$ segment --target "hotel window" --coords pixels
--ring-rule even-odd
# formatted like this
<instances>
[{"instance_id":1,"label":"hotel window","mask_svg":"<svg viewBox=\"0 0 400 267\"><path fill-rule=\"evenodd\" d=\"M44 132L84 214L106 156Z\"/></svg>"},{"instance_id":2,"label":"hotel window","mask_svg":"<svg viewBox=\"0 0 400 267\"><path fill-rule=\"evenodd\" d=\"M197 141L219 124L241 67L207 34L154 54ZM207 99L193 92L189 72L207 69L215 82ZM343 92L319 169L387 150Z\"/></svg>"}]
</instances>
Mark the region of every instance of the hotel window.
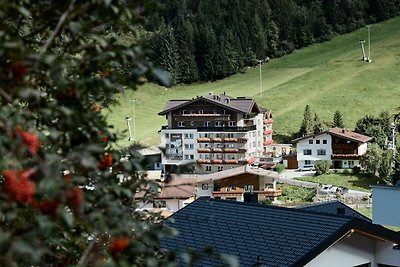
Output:
<instances>
[{"instance_id":1,"label":"hotel window","mask_svg":"<svg viewBox=\"0 0 400 267\"><path fill-rule=\"evenodd\" d=\"M235 121L229 121L228 123L229 127L234 127L236 123Z\"/></svg>"},{"instance_id":2,"label":"hotel window","mask_svg":"<svg viewBox=\"0 0 400 267\"><path fill-rule=\"evenodd\" d=\"M311 140L313 139L309 140L309 144L313 144L313 140Z\"/></svg>"},{"instance_id":3,"label":"hotel window","mask_svg":"<svg viewBox=\"0 0 400 267\"><path fill-rule=\"evenodd\" d=\"M216 121L215 124L216 127L222 127L222 122L220 121Z\"/></svg>"},{"instance_id":4,"label":"hotel window","mask_svg":"<svg viewBox=\"0 0 400 267\"><path fill-rule=\"evenodd\" d=\"M311 160L305 160L305 165L311 165Z\"/></svg>"},{"instance_id":5,"label":"hotel window","mask_svg":"<svg viewBox=\"0 0 400 267\"><path fill-rule=\"evenodd\" d=\"M185 134L185 138L188 139L193 139L193 134L189 133L191 134Z\"/></svg>"},{"instance_id":6,"label":"hotel window","mask_svg":"<svg viewBox=\"0 0 400 267\"><path fill-rule=\"evenodd\" d=\"M234 134L233 133L229 133L227 134L228 138L234 138Z\"/></svg>"},{"instance_id":7,"label":"hotel window","mask_svg":"<svg viewBox=\"0 0 400 267\"><path fill-rule=\"evenodd\" d=\"M321 150L317 150L317 155L326 155L326 150L324 149L319 149Z\"/></svg>"},{"instance_id":8,"label":"hotel window","mask_svg":"<svg viewBox=\"0 0 400 267\"><path fill-rule=\"evenodd\" d=\"M236 190L236 187L233 183L232 185L228 185L226 188L226 191L231 191Z\"/></svg>"},{"instance_id":9,"label":"hotel window","mask_svg":"<svg viewBox=\"0 0 400 267\"><path fill-rule=\"evenodd\" d=\"M165 135L166 140L167 139L169 138L169 134L167 132Z\"/></svg>"},{"instance_id":10,"label":"hotel window","mask_svg":"<svg viewBox=\"0 0 400 267\"><path fill-rule=\"evenodd\" d=\"M244 191L247 192L253 192L254 190L254 185L245 185L244 187Z\"/></svg>"},{"instance_id":11,"label":"hotel window","mask_svg":"<svg viewBox=\"0 0 400 267\"><path fill-rule=\"evenodd\" d=\"M190 154L186 155L185 156L185 160L190 160L194 159L194 155Z\"/></svg>"},{"instance_id":12,"label":"hotel window","mask_svg":"<svg viewBox=\"0 0 400 267\"><path fill-rule=\"evenodd\" d=\"M185 127L185 123L180 121L179 123L178 121L178 127Z\"/></svg>"},{"instance_id":13,"label":"hotel window","mask_svg":"<svg viewBox=\"0 0 400 267\"><path fill-rule=\"evenodd\" d=\"M203 114L203 110L199 110L198 114L199 112L199 114Z\"/></svg>"},{"instance_id":14,"label":"hotel window","mask_svg":"<svg viewBox=\"0 0 400 267\"><path fill-rule=\"evenodd\" d=\"M206 171L211 171L211 166L206 166Z\"/></svg>"},{"instance_id":15,"label":"hotel window","mask_svg":"<svg viewBox=\"0 0 400 267\"><path fill-rule=\"evenodd\" d=\"M208 190L208 184L202 184L202 190Z\"/></svg>"},{"instance_id":16,"label":"hotel window","mask_svg":"<svg viewBox=\"0 0 400 267\"><path fill-rule=\"evenodd\" d=\"M222 171L223 170L223 166L218 166L217 169L217 171Z\"/></svg>"},{"instance_id":17,"label":"hotel window","mask_svg":"<svg viewBox=\"0 0 400 267\"><path fill-rule=\"evenodd\" d=\"M221 134L219 133L217 133L216 136L216 138L221 138Z\"/></svg>"},{"instance_id":18,"label":"hotel window","mask_svg":"<svg viewBox=\"0 0 400 267\"><path fill-rule=\"evenodd\" d=\"M210 137L208 133L205 133L204 136L205 138L209 138Z\"/></svg>"},{"instance_id":19,"label":"hotel window","mask_svg":"<svg viewBox=\"0 0 400 267\"><path fill-rule=\"evenodd\" d=\"M316 144L320 144L320 140L316 140Z\"/></svg>"},{"instance_id":20,"label":"hotel window","mask_svg":"<svg viewBox=\"0 0 400 267\"><path fill-rule=\"evenodd\" d=\"M162 200L157 200L159 201L154 201L153 206L153 208L165 208L166 206L166 201Z\"/></svg>"},{"instance_id":21,"label":"hotel window","mask_svg":"<svg viewBox=\"0 0 400 267\"><path fill-rule=\"evenodd\" d=\"M323 144L327 144L327 140L325 140L327 139L323 140Z\"/></svg>"},{"instance_id":22,"label":"hotel window","mask_svg":"<svg viewBox=\"0 0 400 267\"><path fill-rule=\"evenodd\" d=\"M194 149L194 144L185 144L185 149Z\"/></svg>"},{"instance_id":23,"label":"hotel window","mask_svg":"<svg viewBox=\"0 0 400 267\"><path fill-rule=\"evenodd\" d=\"M312 150L310 149L305 149L304 151L303 149L303 154L306 155L312 155Z\"/></svg>"},{"instance_id":24,"label":"hotel window","mask_svg":"<svg viewBox=\"0 0 400 267\"><path fill-rule=\"evenodd\" d=\"M186 114L186 110L183 110L179 113L181 113L181 115Z\"/></svg>"},{"instance_id":25,"label":"hotel window","mask_svg":"<svg viewBox=\"0 0 400 267\"><path fill-rule=\"evenodd\" d=\"M205 127L210 127L211 126L211 122L209 121L205 121L204 124Z\"/></svg>"}]
</instances>

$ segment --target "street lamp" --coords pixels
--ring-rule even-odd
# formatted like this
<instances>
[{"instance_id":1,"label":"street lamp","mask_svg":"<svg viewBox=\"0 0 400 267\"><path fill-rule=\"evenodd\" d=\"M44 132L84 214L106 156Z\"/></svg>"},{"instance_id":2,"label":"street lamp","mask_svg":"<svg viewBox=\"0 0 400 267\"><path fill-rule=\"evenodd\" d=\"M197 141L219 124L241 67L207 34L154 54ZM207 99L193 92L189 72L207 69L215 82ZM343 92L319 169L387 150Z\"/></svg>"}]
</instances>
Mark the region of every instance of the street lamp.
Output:
<instances>
[{"instance_id":1,"label":"street lamp","mask_svg":"<svg viewBox=\"0 0 400 267\"><path fill-rule=\"evenodd\" d=\"M361 46L363 56L362 59L364 62L366 59L365 52L364 48L365 40L360 40L359 42Z\"/></svg>"},{"instance_id":2,"label":"street lamp","mask_svg":"<svg viewBox=\"0 0 400 267\"><path fill-rule=\"evenodd\" d=\"M128 142L129 141L133 141L131 130L130 124L131 118L130 116L125 116L126 121L129 134Z\"/></svg>"},{"instance_id":3,"label":"street lamp","mask_svg":"<svg viewBox=\"0 0 400 267\"><path fill-rule=\"evenodd\" d=\"M136 99L131 99L132 104L132 108L133 124L133 134L132 141L134 141L136 136L136 120L135 105Z\"/></svg>"},{"instance_id":4,"label":"street lamp","mask_svg":"<svg viewBox=\"0 0 400 267\"><path fill-rule=\"evenodd\" d=\"M366 26L368 29L368 56L366 61L369 63L372 62L371 57L371 52L370 37L370 29L371 25L366 25Z\"/></svg>"},{"instance_id":5,"label":"street lamp","mask_svg":"<svg viewBox=\"0 0 400 267\"><path fill-rule=\"evenodd\" d=\"M265 61L263 60L257 60L258 64L259 62L259 66L260 82L260 95L262 99L262 63Z\"/></svg>"}]
</instances>

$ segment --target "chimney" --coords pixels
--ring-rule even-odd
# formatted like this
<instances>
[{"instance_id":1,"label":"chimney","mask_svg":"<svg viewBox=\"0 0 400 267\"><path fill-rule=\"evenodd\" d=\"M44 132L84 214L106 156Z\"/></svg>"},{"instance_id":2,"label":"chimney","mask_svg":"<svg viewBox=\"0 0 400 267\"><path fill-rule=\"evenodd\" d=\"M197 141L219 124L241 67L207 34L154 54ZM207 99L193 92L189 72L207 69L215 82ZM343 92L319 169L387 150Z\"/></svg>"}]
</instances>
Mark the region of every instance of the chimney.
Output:
<instances>
[{"instance_id":1,"label":"chimney","mask_svg":"<svg viewBox=\"0 0 400 267\"><path fill-rule=\"evenodd\" d=\"M346 131L346 129L344 127L342 130L342 133L345 133Z\"/></svg>"},{"instance_id":2,"label":"chimney","mask_svg":"<svg viewBox=\"0 0 400 267\"><path fill-rule=\"evenodd\" d=\"M341 208L337 208L337 215L345 215L345 208L343 207L339 207Z\"/></svg>"},{"instance_id":3,"label":"chimney","mask_svg":"<svg viewBox=\"0 0 400 267\"><path fill-rule=\"evenodd\" d=\"M223 95L226 95L226 92L224 90Z\"/></svg>"}]
</instances>

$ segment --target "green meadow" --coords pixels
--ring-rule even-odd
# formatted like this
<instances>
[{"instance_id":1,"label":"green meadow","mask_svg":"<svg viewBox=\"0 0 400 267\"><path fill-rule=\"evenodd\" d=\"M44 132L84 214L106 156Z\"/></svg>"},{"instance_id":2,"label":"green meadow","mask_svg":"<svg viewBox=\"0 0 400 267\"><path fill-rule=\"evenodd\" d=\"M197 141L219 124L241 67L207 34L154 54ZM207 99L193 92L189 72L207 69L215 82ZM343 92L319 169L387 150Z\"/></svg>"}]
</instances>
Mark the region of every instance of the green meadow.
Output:
<instances>
[{"instance_id":1,"label":"green meadow","mask_svg":"<svg viewBox=\"0 0 400 267\"><path fill-rule=\"evenodd\" d=\"M188 99L211 92L216 93L226 93L232 96L247 96L255 98L261 106L272 110L274 118L274 134L290 135L299 129L304 109L307 104L311 106L312 111L317 113L322 121L331 122L335 110L341 110L346 128L354 128L356 121L366 115L377 115L383 111L394 113L400 105L400 17L377 24L371 26L371 55L372 63L363 62L361 49L359 43L359 39L367 39L367 29L363 28L348 34L337 36L327 43L315 44L278 59L274 59L262 65L262 91L260 91L259 72L259 67L250 68L243 74L238 74L219 81L189 85L178 85L171 88L167 88L153 84L145 84L136 91L128 90L123 95L119 95L120 105L113 107L108 114L108 122L121 132L127 130L125 115L132 116L133 110L131 99L138 99L135 103L136 122L135 139L144 145L154 145L159 143L159 136L158 131L166 122L166 118L157 115L169 99ZM124 146L130 143L125 136L117 144ZM368 52L368 47L366 42L366 52Z\"/></svg>"}]
</instances>

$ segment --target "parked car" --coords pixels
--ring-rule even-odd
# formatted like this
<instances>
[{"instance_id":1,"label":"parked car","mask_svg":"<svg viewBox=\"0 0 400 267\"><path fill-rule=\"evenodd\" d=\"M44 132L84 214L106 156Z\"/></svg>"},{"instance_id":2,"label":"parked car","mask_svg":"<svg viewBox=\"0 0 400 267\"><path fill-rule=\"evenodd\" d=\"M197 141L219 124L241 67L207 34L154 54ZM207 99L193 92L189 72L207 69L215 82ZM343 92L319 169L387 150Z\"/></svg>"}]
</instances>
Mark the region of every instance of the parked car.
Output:
<instances>
[{"instance_id":1,"label":"parked car","mask_svg":"<svg viewBox=\"0 0 400 267\"><path fill-rule=\"evenodd\" d=\"M320 194L336 194L338 192L339 188L335 186L331 185L322 185L322 187L318 190Z\"/></svg>"},{"instance_id":2,"label":"parked car","mask_svg":"<svg viewBox=\"0 0 400 267\"><path fill-rule=\"evenodd\" d=\"M297 171L314 171L315 169L313 165L305 165L303 166L298 168Z\"/></svg>"}]
</instances>

